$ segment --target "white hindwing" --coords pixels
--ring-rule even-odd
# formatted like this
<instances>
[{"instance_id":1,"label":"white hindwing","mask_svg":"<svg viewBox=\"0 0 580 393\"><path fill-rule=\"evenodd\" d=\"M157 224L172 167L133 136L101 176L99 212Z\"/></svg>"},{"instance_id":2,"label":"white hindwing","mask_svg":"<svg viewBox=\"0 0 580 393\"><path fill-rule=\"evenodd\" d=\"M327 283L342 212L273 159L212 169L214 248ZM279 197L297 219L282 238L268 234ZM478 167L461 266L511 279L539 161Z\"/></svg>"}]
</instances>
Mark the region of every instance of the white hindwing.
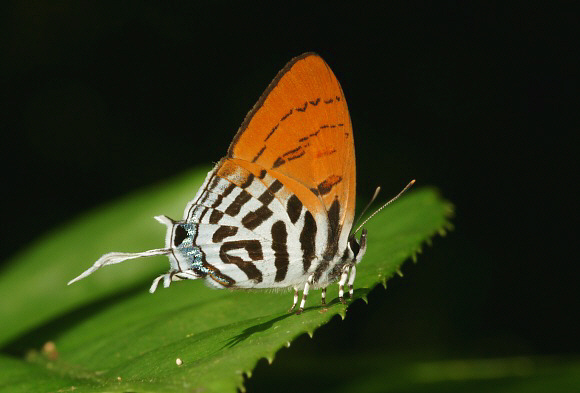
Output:
<instances>
[{"instance_id":1,"label":"white hindwing","mask_svg":"<svg viewBox=\"0 0 580 393\"><path fill-rule=\"evenodd\" d=\"M223 275L235 281L229 288L274 288L297 287L304 284L315 269L327 244L327 220L324 215L314 216L300 204L295 203L296 197L279 181L264 170L260 176L256 176L247 170L238 166L236 170L223 177L217 175L221 162L210 172L196 196L187 206L184 213L184 221L196 224L197 230L193 243L202 251L206 262L214 267ZM222 287L208 276L207 283L213 286Z\"/></svg>"}]
</instances>

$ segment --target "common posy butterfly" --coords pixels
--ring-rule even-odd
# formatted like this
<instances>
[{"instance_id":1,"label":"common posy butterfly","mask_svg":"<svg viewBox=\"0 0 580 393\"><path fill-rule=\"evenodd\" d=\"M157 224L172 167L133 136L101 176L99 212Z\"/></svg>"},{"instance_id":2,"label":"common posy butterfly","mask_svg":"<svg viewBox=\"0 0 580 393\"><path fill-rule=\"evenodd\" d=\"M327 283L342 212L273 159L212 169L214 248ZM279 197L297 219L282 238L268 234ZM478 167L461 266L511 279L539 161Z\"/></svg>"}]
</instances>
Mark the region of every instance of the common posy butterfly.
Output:
<instances>
[{"instance_id":1,"label":"common posy butterfly","mask_svg":"<svg viewBox=\"0 0 580 393\"><path fill-rule=\"evenodd\" d=\"M333 72L321 57L313 53L306 53L291 60L278 74L246 117L230 146L227 153L208 174L203 184L191 202L186 206L183 220L175 221L165 216L154 217L168 227L164 248L135 253L112 252L104 255L69 284L88 276L101 267L140 257L166 254L170 261L170 270L153 281L150 292L154 292L160 282L167 288L172 281L204 278L206 283L213 288L247 289L262 288L294 288L293 312L298 302L299 289L304 293L297 313L303 312L309 289L321 288L324 306L327 286L338 281L340 301L344 303L344 288L348 279L349 293L352 297L357 264L361 261L367 246L367 233L364 229L358 241L352 231L355 207L355 154L351 121L342 89Z\"/></svg>"}]
</instances>

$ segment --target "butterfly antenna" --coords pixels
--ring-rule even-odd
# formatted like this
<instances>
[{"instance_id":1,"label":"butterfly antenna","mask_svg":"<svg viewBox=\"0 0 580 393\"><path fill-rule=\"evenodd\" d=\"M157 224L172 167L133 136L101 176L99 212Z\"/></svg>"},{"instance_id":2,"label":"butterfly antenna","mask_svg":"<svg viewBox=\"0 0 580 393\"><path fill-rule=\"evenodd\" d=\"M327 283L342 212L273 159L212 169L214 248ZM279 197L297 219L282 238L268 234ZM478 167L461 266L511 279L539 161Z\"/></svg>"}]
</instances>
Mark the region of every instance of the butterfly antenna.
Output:
<instances>
[{"instance_id":1,"label":"butterfly antenna","mask_svg":"<svg viewBox=\"0 0 580 393\"><path fill-rule=\"evenodd\" d=\"M353 233L353 235L357 233L368 221L383 209L397 199L408 189L415 183L415 180L412 180L394 197L379 208L375 211L359 226L357 228ZM375 195L371 201L372 204L372 202L378 193L379 189L378 187L376 192L375 190ZM368 208L365 208L365 212L366 210Z\"/></svg>"},{"instance_id":2,"label":"butterfly antenna","mask_svg":"<svg viewBox=\"0 0 580 393\"><path fill-rule=\"evenodd\" d=\"M381 189L380 186L378 186L375 191L371 199L367 204L357 219L353 227L356 227L368 209L375 200L377 197ZM357 233L355 232L350 235Z\"/></svg>"}]
</instances>

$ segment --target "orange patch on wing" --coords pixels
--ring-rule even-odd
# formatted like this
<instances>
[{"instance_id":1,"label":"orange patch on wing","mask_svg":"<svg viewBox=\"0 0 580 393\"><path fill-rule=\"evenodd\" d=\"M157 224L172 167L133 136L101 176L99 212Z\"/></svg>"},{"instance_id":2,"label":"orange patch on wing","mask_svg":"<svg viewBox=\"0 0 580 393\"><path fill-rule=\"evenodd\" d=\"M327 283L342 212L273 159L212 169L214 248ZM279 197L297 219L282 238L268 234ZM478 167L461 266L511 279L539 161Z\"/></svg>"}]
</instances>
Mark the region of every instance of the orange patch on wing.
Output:
<instances>
[{"instance_id":1,"label":"orange patch on wing","mask_svg":"<svg viewBox=\"0 0 580 393\"><path fill-rule=\"evenodd\" d=\"M250 164L256 164L275 177L293 179L295 183L290 186L306 206L306 200L316 196L327 212L336 198L340 203L339 223L352 222L354 214L356 181L355 176L355 157L351 123L347 105L340 85L330 68L317 54L305 54L294 59L283 68L247 116L235 137L228 151L228 158L244 160ZM330 187L322 187L327 193L317 197L311 190L322 184ZM327 181L330 175L340 177L343 181L331 183Z\"/></svg>"},{"instance_id":2,"label":"orange patch on wing","mask_svg":"<svg viewBox=\"0 0 580 393\"><path fill-rule=\"evenodd\" d=\"M316 157L318 158L335 153L336 151L336 149L332 148L328 148L324 150L320 150L316 152Z\"/></svg>"},{"instance_id":3,"label":"orange patch on wing","mask_svg":"<svg viewBox=\"0 0 580 393\"><path fill-rule=\"evenodd\" d=\"M335 175L331 175L317 186L317 190L320 195L324 195L329 194L333 187L337 184L342 181L342 177L340 176Z\"/></svg>"},{"instance_id":4,"label":"orange patch on wing","mask_svg":"<svg viewBox=\"0 0 580 393\"><path fill-rule=\"evenodd\" d=\"M236 172L238 166L234 164L229 160L225 159L222 159L221 164L217 172L217 175L223 178L227 178L229 177Z\"/></svg>"}]
</instances>

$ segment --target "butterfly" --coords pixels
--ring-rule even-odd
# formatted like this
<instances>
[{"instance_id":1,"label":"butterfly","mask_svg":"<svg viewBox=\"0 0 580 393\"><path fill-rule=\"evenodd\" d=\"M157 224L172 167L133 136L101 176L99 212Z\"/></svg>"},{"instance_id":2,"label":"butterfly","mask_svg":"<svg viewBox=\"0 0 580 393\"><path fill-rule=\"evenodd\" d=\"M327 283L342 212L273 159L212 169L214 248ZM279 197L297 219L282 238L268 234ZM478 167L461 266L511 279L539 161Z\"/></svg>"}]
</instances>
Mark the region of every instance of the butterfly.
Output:
<instances>
[{"instance_id":1,"label":"butterfly","mask_svg":"<svg viewBox=\"0 0 580 393\"><path fill-rule=\"evenodd\" d=\"M367 247L367 231L363 229L359 240L352 231L355 207L355 151L350 116L341 86L326 62L316 53L305 53L291 60L277 75L246 117L230 145L227 153L208 174L197 194L186 206L183 219L176 221L164 216L154 217L168 227L164 248L135 253L112 252L104 255L91 267L68 284L86 277L101 267L131 259L156 255L167 255L170 261L170 270L153 281L150 292L154 292L161 281L166 288L174 281L202 279L211 287L236 289L285 288L295 289L291 313L297 306L300 289L303 294L297 313L302 313L310 289L322 289L322 304L326 305L326 287L338 281L340 302L345 303L344 290L346 284L352 297L357 265L364 255Z\"/></svg>"}]
</instances>

